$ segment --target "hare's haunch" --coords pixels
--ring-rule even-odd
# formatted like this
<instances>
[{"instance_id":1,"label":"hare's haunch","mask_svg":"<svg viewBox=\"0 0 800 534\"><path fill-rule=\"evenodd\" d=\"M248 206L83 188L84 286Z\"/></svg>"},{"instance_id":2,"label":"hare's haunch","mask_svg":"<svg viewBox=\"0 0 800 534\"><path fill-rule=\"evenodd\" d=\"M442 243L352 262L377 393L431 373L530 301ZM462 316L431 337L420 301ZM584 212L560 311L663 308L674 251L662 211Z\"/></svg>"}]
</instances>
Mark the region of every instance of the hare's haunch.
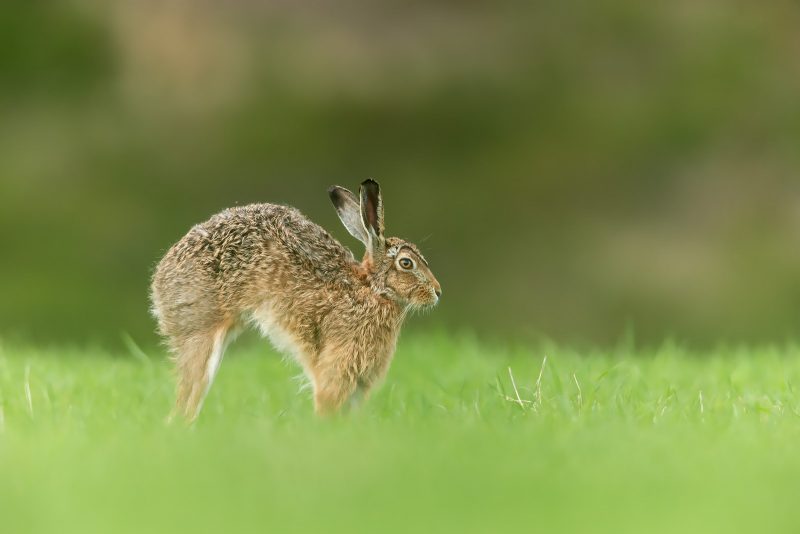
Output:
<instances>
[{"instance_id":1,"label":"hare's haunch","mask_svg":"<svg viewBox=\"0 0 800 534\"><path fill-rule=\"evenodd\" d=\"M442 289L416 246L401 239L384 236L383 203L379 185L370 179L361 184L359 198L343 187L332 187L328 193L345 228L367 247L362 261L356 261L352 253L323 229L294 208L266 203L228 209L195 227L168 251L156 268L151 286L152 310L172 352L177 372L177 393L175 411L190 420L196 418L222 360L227 345L247 323L255 323L277 348L296 357L313 385L317 413L335 412L349 400L366 395L374 384L383 377L391 361L401 324L408 311L436 305Z\"/></svg>"}]
</instances>

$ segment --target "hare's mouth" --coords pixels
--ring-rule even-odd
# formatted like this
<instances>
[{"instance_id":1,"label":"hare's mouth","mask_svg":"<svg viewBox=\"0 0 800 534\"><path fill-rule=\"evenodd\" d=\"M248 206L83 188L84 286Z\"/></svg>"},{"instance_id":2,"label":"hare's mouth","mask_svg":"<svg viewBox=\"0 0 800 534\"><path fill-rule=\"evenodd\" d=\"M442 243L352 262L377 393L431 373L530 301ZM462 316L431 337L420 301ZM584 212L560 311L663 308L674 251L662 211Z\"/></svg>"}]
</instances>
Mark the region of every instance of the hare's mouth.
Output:
<instances>
[{"instance_id":1,"label":"hare's mouth","mask_svg":"<svg viewBox=\"0 0 800 534\"><path fill-rule=\"evenodd\" d=\"M437 306L441 298L432 291L430 295L426 295L426 299L421 299L421 301L414 306L421 311L427 311L431 310Z\"/></svg>"}]
</instances>

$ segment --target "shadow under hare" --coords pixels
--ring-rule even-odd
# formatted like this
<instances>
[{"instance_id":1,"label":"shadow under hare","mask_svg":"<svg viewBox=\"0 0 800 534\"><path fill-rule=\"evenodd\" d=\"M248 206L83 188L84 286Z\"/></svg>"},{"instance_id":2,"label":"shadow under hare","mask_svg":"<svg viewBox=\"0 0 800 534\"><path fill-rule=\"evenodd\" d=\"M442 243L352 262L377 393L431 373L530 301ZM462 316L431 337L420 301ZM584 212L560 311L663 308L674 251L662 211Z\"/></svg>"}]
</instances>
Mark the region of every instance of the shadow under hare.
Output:
<instances>
[{"instance_id":1,"label":"shadow under hare","mask_svg":"<svg viewBox=\"0 0 800 534\"><path fill-rule=\"evenodd\" d=\"M270 204L258 204L227 209L193 228L167 252L156 268L151 285L152 311L172 352L177 372L177 398L174 412L192 420L197 417L229 343L247 324L256 324L280 351L291 354L302 366L313 387L316 412L323 414L337 411L348 402L364 396L385 374L391 361L402 322L409 311L437 305L442 289L416 246L400 238L384 237L383 203L379 185L371 179L361 184L359 197L337 185L327 191L345 228L367 248L361 262L331 235L292 207Z\"/></svg>"}]
</instances>

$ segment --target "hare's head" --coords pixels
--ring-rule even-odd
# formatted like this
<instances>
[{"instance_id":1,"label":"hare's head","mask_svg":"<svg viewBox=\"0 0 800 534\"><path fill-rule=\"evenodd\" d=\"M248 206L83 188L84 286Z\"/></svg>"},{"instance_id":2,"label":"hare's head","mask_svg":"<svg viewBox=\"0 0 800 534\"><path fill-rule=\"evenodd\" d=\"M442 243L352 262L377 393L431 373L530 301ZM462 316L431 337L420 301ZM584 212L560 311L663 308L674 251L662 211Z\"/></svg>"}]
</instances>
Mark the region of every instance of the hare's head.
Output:
<instances>
[{"instance_id":1,"label":"hare's head","mask_svg":"<svg viewBox=\"0 0 800 534\"><path fill-rule=\"evenodd\" d=\"M384 238L384 214L382 197L378 183L370 179L362 183L358 197L345 188L335 186L329 189L329 194L339 217L349 233L362 242L366 248L364 259L362 264L373 288L379 293L388 297L402 306L417 308L429 307L437 304L442 292L440 285L431 271L425 259L415 245L402 239L393 237Z\"/></svg>"}]
</instances>

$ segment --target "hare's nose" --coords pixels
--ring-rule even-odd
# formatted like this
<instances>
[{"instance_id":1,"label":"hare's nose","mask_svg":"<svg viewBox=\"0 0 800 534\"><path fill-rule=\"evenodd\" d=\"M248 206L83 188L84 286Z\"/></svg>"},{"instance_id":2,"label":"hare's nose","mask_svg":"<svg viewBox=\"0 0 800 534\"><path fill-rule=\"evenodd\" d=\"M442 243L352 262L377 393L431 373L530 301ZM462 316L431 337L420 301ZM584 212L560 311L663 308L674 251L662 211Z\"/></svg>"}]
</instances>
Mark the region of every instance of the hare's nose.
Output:
<instances>
[{"instance_id":1,"label":"hare's nose","mask_svg":"<svg viewBox=\"0 0 800 534\"><path fill-rule=\"evenodd\" d=\"M435 288L435 293L437 297L437 298L441 298L442 292L441 288L437 288L436 290Z\"/></svg>"}]
</instances>

